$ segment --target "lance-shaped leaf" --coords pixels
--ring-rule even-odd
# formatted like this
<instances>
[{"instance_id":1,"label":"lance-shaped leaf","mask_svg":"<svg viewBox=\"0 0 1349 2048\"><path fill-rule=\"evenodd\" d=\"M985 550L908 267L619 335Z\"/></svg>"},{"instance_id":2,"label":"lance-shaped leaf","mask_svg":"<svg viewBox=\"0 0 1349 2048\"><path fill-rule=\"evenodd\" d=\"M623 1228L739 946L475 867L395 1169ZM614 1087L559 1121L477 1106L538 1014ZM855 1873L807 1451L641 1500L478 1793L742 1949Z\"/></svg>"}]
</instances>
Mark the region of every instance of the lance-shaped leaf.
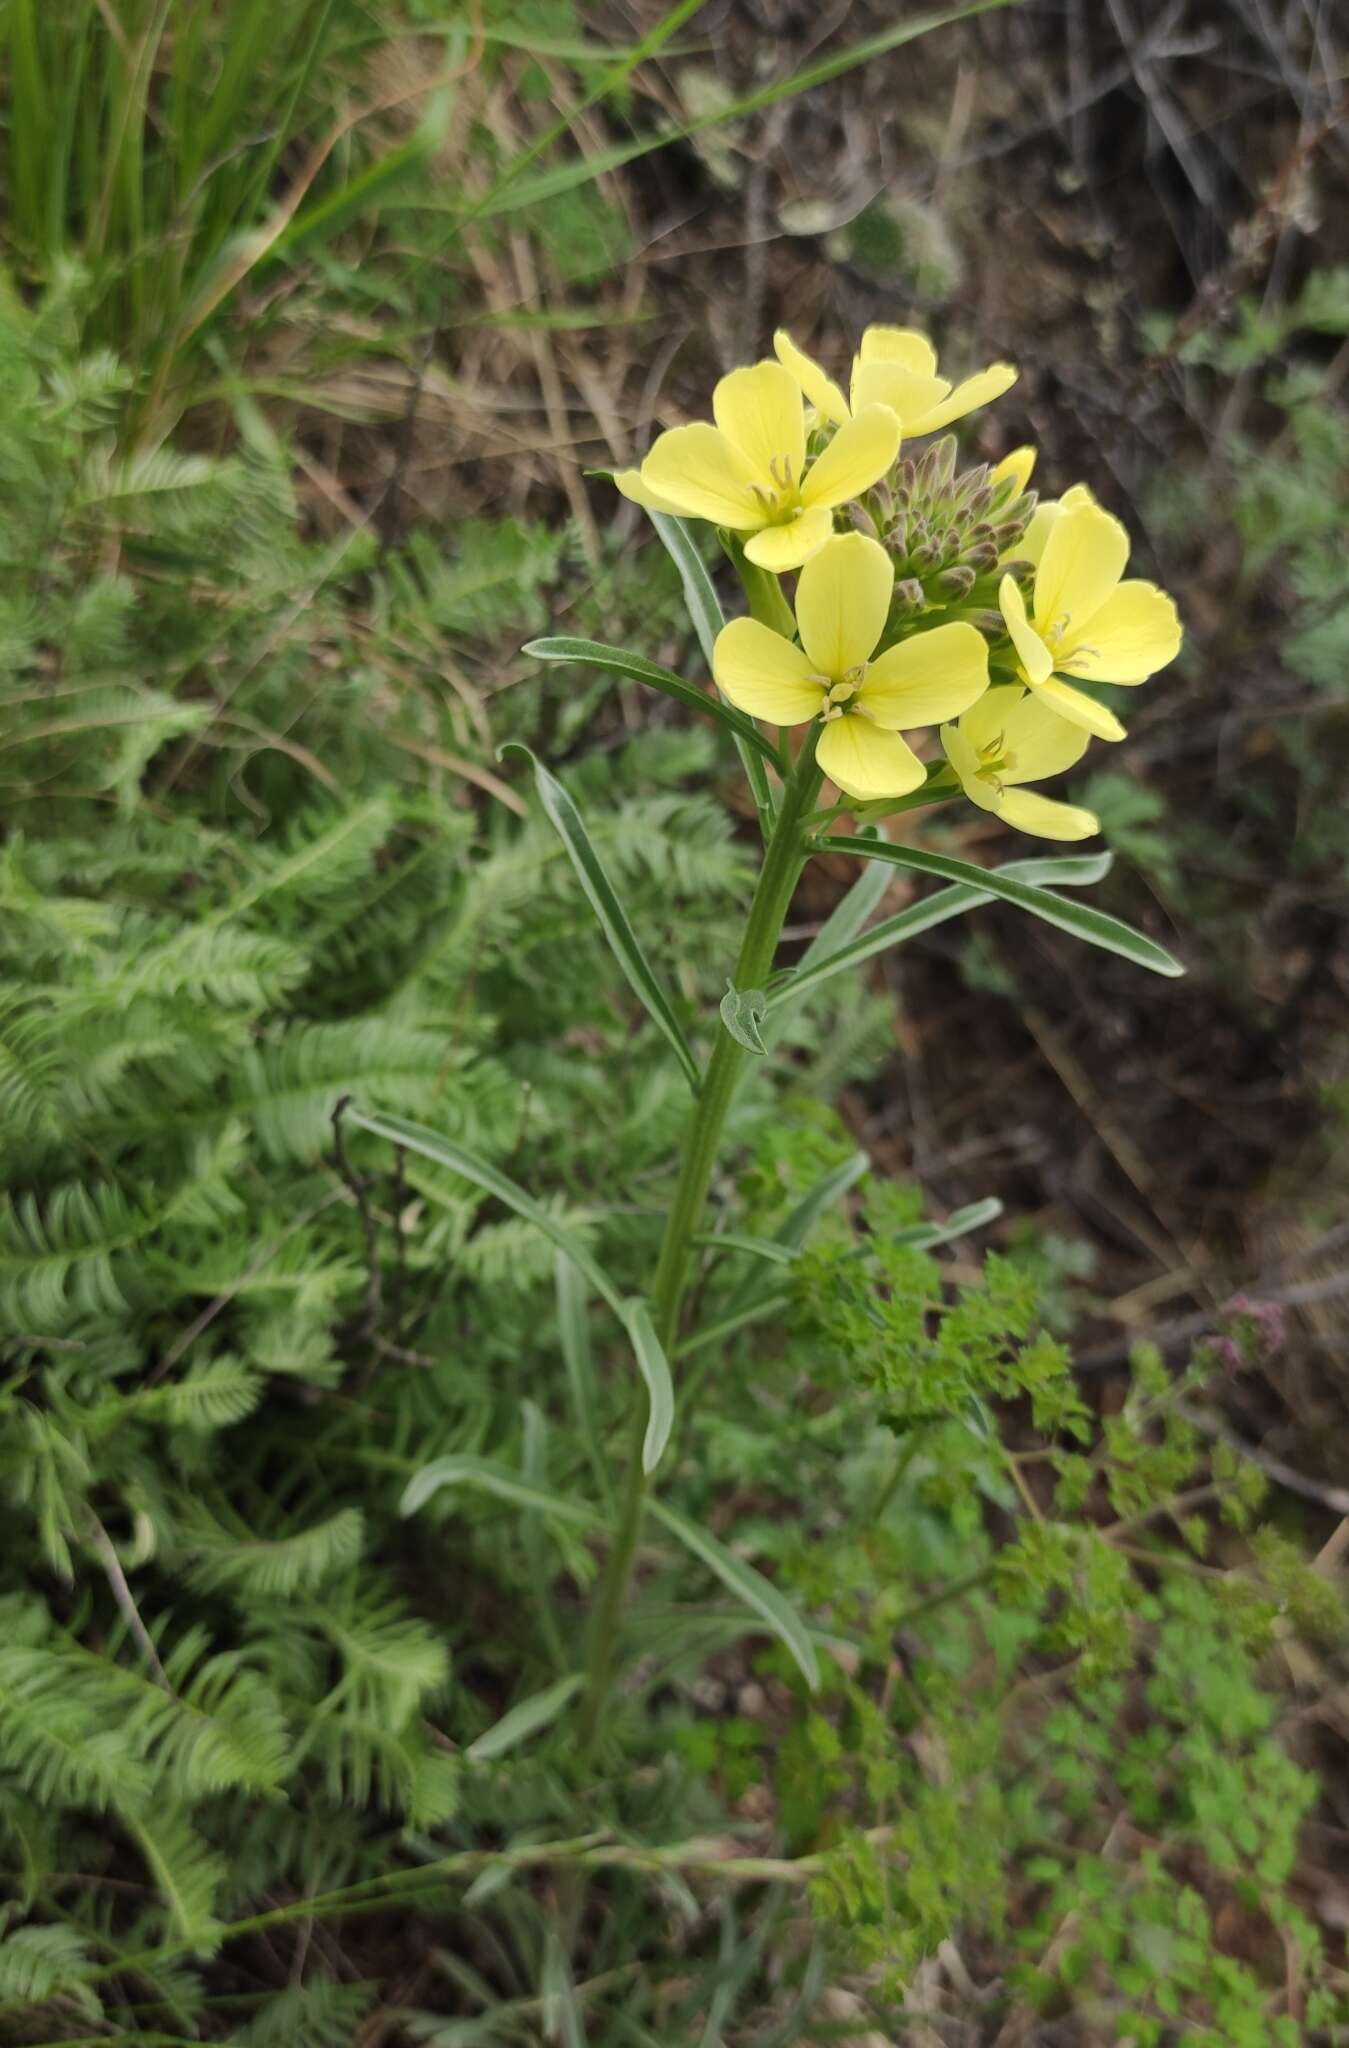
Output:
<instances>
[{"instance_id":1,"label":"lance-shaped leaf","mask_svg":"<svg viewBox=\"0 0 1349 2048\"><path fill-rule=\"evenodd\" d=\"M746 1233L719 1231L715 1232L695 1233L690 1241L697 1246L719 1252L736 1251L780 1265L793 1263L799 1254L776 1240Z\"/></svg>"},{"instance_id":2,"label":"lance-shaped leaf","mask_svg":"<svg viewBox=\"0 0 1349 2048\"><path fill-rule=\"evenodd\" d=\"M639 1369L648 1394L648 1419L642 1449L643 1471L648 1475L656 1469L668 1442L675 1415L674 1389L666 1355L655 1330L645 1301L636 1298L627 1304L625 1320Z\"/></svg>"},{"instance_id":3,"label":"lance-shaped leaf","mask_svg":"<svg viewBox=\"0 0 1349 2048\"><path fill-rule=\"evenodd\" d=\"M997 1197L987 1197L956 1210L942 1223L926 1223L903 1227L888 1234L889 1242L921 1250L929 1250L942 1246L995 1220L1002 1214L1003 1205Z\"/></svg>"},{"instance_id":4,"label":"lance-shaped leaf","mask_svg":"<svg viewBox=\"0 0 1349 2048\"><path fill-rule=\"evenodd\" d=\"M1184 974L1184 966L1160 945L1108 914L1070 902L1045 889L1014 879L1001 870L984 870L972 864L905 845L845 836L826 836L815 842L816 848L884 861L960 884L1008 902L1086 942L1119 955L1146 969L1171 978Z\"/></svg>"},{"instance_id":5,"label":"lance-shaped leaf","mask_svg":"<svg viewBox=\"0 0 1349 2048\"><path fill-rule=\"evenodd\" d=\"M475 1153L423 1125L398 1116L366 1110L354 1103L348 1103L343 1113L349 1122L444 1166L488 1192L518 1214L532 1223L562 1251L622 1322L626 1320L624 1296L577 1237L505 1174Z\"/></svg>"},{"instance_id":6,"label":"lance-shaped leaf","mask_svg":"<svg viewBox=\"0 0 1349 2048\"><path fill-rule=\"evenodd\" d=\"M510 742L500 750L502 756L519 753L531 763L541 804L559 835L583 889L627 981L672 1048L692 1088L696 1093L702 1076L672 1008L633 931L625 911L594 848L577 807L563 786L522 743Z\"/></svg>"},{"instance_id":7,"label":"lance-shaped leaf","mask_svg":"<svg viewBox=\"0 0 1349 2048\"><path fill-rule=\"evenodd\" d=\"M541 1729L553 1723L579 1690L583 1682L582 1674L569 1674L543 1690L520 1701L469 1746L466 1753L469 1760L479 1763L495 1760Z\"/></svg>"},{"instance_id":8,"label":"lance-shaped leaf","mask_svg":"<svg viewBox=\"0 0 1349 2048\"><path fill-rule=\"evenodd\" d=\"M554 1264L559 1336L576 1425L602 1496L612 1506L612 1484L608 1459L604 1458L597 1421L598 1391L591 1345L586 1298L575 1265L560 1249Z\"/></svg>"},{"instance_id":9,"label":"lance-shaped leaf","mask_svg":"<svg viewBox=\"0 0 1349 2048\"><path fill-rule=\"evenodd\" d=\"M499 1462L466 1454L449 1454L429 1461L409 1481L400 1500L399 1511L405 1518L415 1513L437 1492L446 1487L463 1486L487 1492L519 1507L588 1527L601 1527L602 1517L584 1503L556 1493L521 1477L519 1473Z\"/></svg>"},{"instance_id":10,"label":"lance-shaped leaf","mask_svg":"<svg viewBox=\"0 0 1349 2048\"><path fill-rule=\"evenodd\" d=\"M801 1617L773 1583L725 1547L703 1527L683 1517L656 1498L649 1502L650 1511L696 1556L713 1572L727 1589L753 1611L790 1653L812 1691L819 1688L820 1674L815 1651Z\"/></svg>"},{"instance_id":11,"label":"lance-shaped leaf","mask_svg":"<svg viewBox=\"0 0 1349 2048\"><path fill-rule=\"evenodd\" d=\"M940 891L862 933L859 928L884 891L886 876L883 860L866 869L803 957L794 971L770 991L768 1008L770 1015L792 1004L835 975L994 898L988 890L957 884ZM1015 880L1054 886L1087 886L1104 879L1114 860L1110 852L1091 855L1036 859L1007 863L994 872ZM862 913L850 927L841 920L835 931L835 942L825 945L835 918L854 907ZM879 879L880 889L859 897L858 891Z\"/></svg>"},{"instance_id":12,"label":"lance-shaped leaf","mask_svg":"<svg viewBox=\"0 0 1349 2048\"><path fill-rule=\"evenodd\" d=\"M672 515L648 510L648 517L679 572L687 609L708 668L712 671L715 640L725 622L712 582L686 522ZM737 735L736 744L754 800L765 842L771 836L774 820L774 801L762 757Z\"/></svg>"},{"instance_id":13,"label":"lance-shaped leaf","mask_svg":"<svg viewBox=\"0 0 1349 2048\"><path fill-rule=\"evenodd\" d=\"M568 636L548 636L525 643L522 653L543 661L566 662L608 670L656 689L694 710L717 720L740 740L785 773L784 765L777 749L748 716L721 698L714 697L668 669L637 654L596 641Z\"/></svg>"}]
</instances>

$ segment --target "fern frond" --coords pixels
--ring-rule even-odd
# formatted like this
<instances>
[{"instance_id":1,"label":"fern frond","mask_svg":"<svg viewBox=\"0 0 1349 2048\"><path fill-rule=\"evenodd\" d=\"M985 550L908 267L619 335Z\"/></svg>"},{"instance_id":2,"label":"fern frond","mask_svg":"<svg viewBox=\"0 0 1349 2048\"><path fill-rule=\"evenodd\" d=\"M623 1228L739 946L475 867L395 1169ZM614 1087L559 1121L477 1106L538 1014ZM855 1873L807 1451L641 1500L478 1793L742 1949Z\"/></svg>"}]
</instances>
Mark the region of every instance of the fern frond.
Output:
<instances>
[{"instance_id":1,"label":"fern frond","mask_svg":"<svg viewBox=\"0 0 1349 2048\"><path fill-rule=\"evenodd\" d=\"M284 1597L315 1586L354 1562L362 1550L365 1518L358 1508L345 1508L297 1533L276 1539L236 1537L206 1521L204 1514L184 1537L184 1548L193 1560L190 1569L194 1582L205 1589Z\"/></svg>"},{"instance_id":2,"label":"fern frond","mask_svg":"<svg viewBox=\"0 0 1349 2048\"><path fill-rule=\"evenodd\" d=\"M362 2022L378 1995L377 1985L337 1983L311 1976L303 1986L290 1987L269 2000L248 2023L232 2034L233 2048L334 2048L334 2044L358 2041Z\"/></svg>"},{"instance_id":3,"label":"fern frond","mask_svg":"<svg viewBox=\"0 0 1349 2048\"><path fill-rule=\"evenodd\" d=\"M264 900L270 904L273 916L310 912L342 894L367 873L376 853L388 837L395 817L391 798L381 792L353 806L335 811L330 807L312 809L291 824L283 850L255 858L259 871L230 907L232 920L252 913Z\"/></svg>"},{"instance_id":4,"label":"fern frond","mask_svg":"<svg viewBox=\"0 0 1349 2048\"><path fill-rule=\"evenodd\" d=\"M447 1059L443 1033L378 1017L343 1023L309 1024L293 1028L275 1043L252 1048L243 1063L243 1090L233 1098L233 1109L251 1118L265 1152L273 1159L313 1160L332 1147L331 1111L342 1095L360 1092L361 1097L386 1108L429 1113L443 1096L447 1083L454 1088L461 1060Z\"/></svg>"},{"instance_id":5,"label":"fern frond","mask_svg":"<svg viewBox=\"0 0 1349 2048\"><path fill-rule=\"evenodd\" d=\"M117 948L103 971L81 984L90 1007L113 1009L145 997L187 999L194 1003L255 1009L278 1001L304 974L308 961L294 943L272 934L207 923L174 927L166 921L131 917L124 923Z\"/></svg>"},{"instance_id":6,"label":"fern frond","mask_svg":"<svg viewBox=\"0 0 1349 2048\"><path fill-rule=\"evenodd\" d=\"M183 1813L161 1807L124 1818L126 1826L140 1851L177 1932L200 1952L211 1949L218 1933L216 1904L228 1873L224 1859L204 1843Z\"/></svg>"},{"instance_id":7,"label":"fern frond","mask_svg":"<svg viewBox=\"0 0 1349 2048\"><path fill-rule=\"evenodd\" d=\"M58 1996L73 2000L84 2012L96 2016L101 2010L97 1997L84 1980L92 1965L82 1936L74 1927L58 1924L29 1924L5 1932L0 1938L0 2001L20 2003L31 2008Z\"/></svg>"},{"instance_id":8,"label":"fern frond","mask_svg":"<svg viewBox=\"0 0 1349 2048\"><path fill-rule=\"evenodd\" d=\"M189 1369L182 1379L132 1395L127 1405L143 1416L161 1416L172 1426L208 1431L229 1427L245 1418L255 1409L263 1391L263 1381L253 1369L231 1355L222 1355Z\"/></svg>"},{"instance_id":9,"label":"fern frond","mask_svg":"<svg viewBox=\"0 0 1349 2048\"><path fill-rule=\"evenodd\" d=\"M33 1797L45 1804L94 1807L105 1810L144 1804L150 1792L151 1775L130 1750L122 1729L97 1714L84 1691L71 1689L69 1661L41 1646L0 1648L0 1733L5 1767Z\"/></svg>"}]
</instances>

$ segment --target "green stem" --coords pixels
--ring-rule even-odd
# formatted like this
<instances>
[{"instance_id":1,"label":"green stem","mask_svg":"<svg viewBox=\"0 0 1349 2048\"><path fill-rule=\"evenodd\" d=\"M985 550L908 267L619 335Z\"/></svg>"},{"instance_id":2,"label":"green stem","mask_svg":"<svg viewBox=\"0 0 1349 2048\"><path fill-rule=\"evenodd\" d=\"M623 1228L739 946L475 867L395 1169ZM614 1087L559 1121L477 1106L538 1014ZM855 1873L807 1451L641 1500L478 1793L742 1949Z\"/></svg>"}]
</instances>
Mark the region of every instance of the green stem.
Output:
<instances>
[{"instance_id":1,"label":"green stem","mask_svg":"<svg viewBox=\"0 0 1349 2048\"><path fill-rule=\"evenodd\" d=\"M682 1155L651 1290L651 1314L656 1333L668 1356L673 1350L689 1272L693 1238L698 1229L715 1166L725 1121L748 1051L721 1025L704 1075ZM812 728L785 789L765 856L735 970L734 986L741 991L762 987L771 972L780 935L806 856L802 825L816 799L821 777L815 765L816 733ZM579 1724L582 1759L593 1753L613 1681L616 1646L645 1511L648 1483L641 1459L646 1417L643 1404L638 1402L617 1526L593 1614Z\"/></svg>"}]
</instances>

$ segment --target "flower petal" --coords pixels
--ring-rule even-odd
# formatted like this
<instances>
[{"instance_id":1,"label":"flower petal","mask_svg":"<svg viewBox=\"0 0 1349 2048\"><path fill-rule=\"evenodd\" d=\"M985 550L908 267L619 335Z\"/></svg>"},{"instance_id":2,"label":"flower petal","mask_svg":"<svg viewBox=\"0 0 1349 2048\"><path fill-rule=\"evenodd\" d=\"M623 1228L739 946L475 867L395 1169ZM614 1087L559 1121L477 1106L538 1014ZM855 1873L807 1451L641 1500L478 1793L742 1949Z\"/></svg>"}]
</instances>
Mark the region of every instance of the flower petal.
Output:
<instances>
[{"instance_id":1,"label":"flower petal","mask_svg":"<svg viewBox=\"0 0 1349 2048\"><path fill-rule=\"evenodd\" d=\"M960 720L958 730L960 736L976 752L997 742L1001 748L1007 729L1018 708L1027 701L1026 692L1018 685L999 685L989 689Z\"/></svg>"},{"instance_id":2,"label":"flower petal","mask_svg":"<svg viewBox=\"0 0 1349 2048\"><path fill-rule=\"evenodd\" d=\"M1017 495L1023 494L1027 488L1037 460L1037 451L1033 446L1027 445L1013 450L993 468L989 481L994 490L1009 477L1015 480Z\"/></svg>"},{"instance_id":3,"label":"flower petal","mask_svg":"<svg viewBox=\"0 0 1349 2048\"><path fill-rule=\"evenodd\" d=\"M1025 675L1033 683L1043 682L1053 671L1053 656L1027 618L1024 600L1014 577L1006 573L1002 578L999 589L999 604L1008 632Z\"/></svg>"},{"instance_id":4,"label":"flower petal","mask_svg":"<svg viewBox=\"0 0 1349 2048\"><path fill-rule=\"evenodd\" d=\"M645 509L673 516L683 516L678 507L661 499L647 488L642 479L640 470L632 468L613 473L613 481L615 486L624 497Z\"/></svg>"},{"instance_id":5,"label":"flower petal","mask_svg":"<svg viewBox=\"0 0 1349 2048\"><path fill-rule=\"evenodd\" d=\"M705 421L667 430L657 438L641 467L642 487L679 511L680 515L703 518L736 530L752 531L765 522L765 508L754 487L761 484L756 471L718 429Z\"/></svg>"},{"instance_id":6,"label":"flower petal","mask_svg":"<svg viewBox=\"0 0 1349 2048\"><path fill-rule=\"evenodd\" d=\"M1070 506L1065 503L1050 529L1037 571L1033 605L1034 624L1043 632L1054 626L1075 640L1081 637L1093 616L1120 580L1129 552L1128 534L1122 524L1094 502L1078 502Z\"/></svg>"},{"instance_id":7,"label":"flower petal","mask_svg":"<svg viewBox=\"0 0 1349 2048\"><path fill-rule=\"evenodd\" d=\"M918 330L880 325L872 325L865 329L860 342L859 354L862 362L885 362L895 364L920 376L934 378L937 371L937 354L930 340Z\"/></svg>"},{"instance_id":8,"label":"flower petal","mask_svg":"<svg viewBox=\"0 0 1349 2048\"><path fill-rule=\"evenodd\" d=\"M1049 533L1054 523L1063 511L1080 504L1096 504L1087 485L1079 484L1071 487L1061 499L1045 501L1037 506L1021 542L1007 551L1007 559L1028 560L1038 565L1042 557Z\"/></svg>"},{"instance_id":9,"label":"flower petal","mask_svg":"<svg viewBox=\"0 0 1349 2048\"><path fill-rule=\"evenodd\" d=\"M1140 580L1127 580L1119 584L1094 614L1081 642L1062 649L1056 666L1065 673L1120 684L1139 684L1174 659L1181 645L1182 631L1174 600L1156 585Z\"/></svg>"},{"instance_id":10,"label":"flower petal","mask_svg":"<svg viewBox=\"0 0 1349 2048\"><path fill-rule=\"evenodd\" d=\"M763 527L745 543L745 555L758 566L779 574L799 568L824 546L833 534L833 514L826 508L804 509L786 524Z\"/></svg>"},{"instance_id":11,"label":"flower petal","mask_svg":"<svg viewBox=\"0 0 1349 2048\"><path fill-rule=\"evenodd\" d=\"M849 671L868 661L885 625L894 583L892 560L878 542L857 532L831 538L802 568L796 592L795 609L800 640L813 668L836 683Z\"/></svg>"},{"instance_id":12,"label":"flower petal","mask_svg":"<svg viewBox=\"0 0 1349 2048\"><path fill-rule=\"evenodd\" d=\"M885 404L897 415L905 432L912 431L909 422L932 410L949 391L949 382L939 377L914 371L900 364L878 361L866 362L859 355L854 361L850 385L851 404L854 414L870 404Z\"/></svg>"},{"instance_id":13,"label":"flower petal","mask_svg":"<svg viewBox=\"0 0 1349 2048\"><path fill-rule=\"evenodd\" d=\"M1001 800L1001 793L979 775L981 764L975 744L963 728L963 726L946 725L941 728L941 738L947 761L956 774L966 797L978 807L986 811L996 811ZM990 695L1001 694L995 690Z\"/></svg>"},{"instance_id":14,"label":"flower petal","mask_svg":"<svg viewBox=\"0 0 1349 2048\"><path fill-rule=\"evenodd\" d=\"M1084 693L1075 689L1054 675L1033 685L1032 689L1050 709L1091 734L1109 741L1120 741L1126 736L1125 729L1114 713Z\"/></svg>"},{"instance_id":15,"label":"flower petal","mask_svg":"<svg viewBox=\"0 0 1349 2048\"><path fill-rule=\"evenodd\" d=\"M732 704L749 714L779 724L798 724L813 718L822 707L825 692L803 651L771 628L749 617L740 617L728 623L718 634L713 651L713 672L718 685Z\"/></svg>"},{"instance_id":16,"label":"flower petal","mask_svg":"<svg viewBox=\"0 0 1349 2048\"><path fill-rule=\"evenodd\" d=\"M811 357L797 347L788 333L780 329L774 334L774 348L778 359L794 378L808 402L828 421L835 425L842 425L850 416L848 403L841 389Z\"/></svg>"},{"instance_id":17,"label":"flower petal","mask_svg":"<svg viewBox=\"0 0 1349 2048\"><path fill-rule=\"evenodd\" d=\"M1100 829L1099 819L1090 811L1047 798L1033 791L1007 787L998 806L998 814L1005 822L1026 833L1047 839L1065 841L1080 840L1098 833Z\"/></svg>"},{"instance_id":18,"label":"flower petal","mask_svg":"<svg viewBox=\"0 0 1349 2048\"><path fill-rule=\"evenodd\" d=\"M869 405L838 429L828 446L807 471L800 493L803 506L836 506L861 494L879 480L894 461L900 445L900 424L893 412L881 405Z\"/></svg>"},{"instance_id":19,"label":"flower petal","mask_svg":"<svg viewBox=\"0 0 1349 2048\"><path fill-rule=\"evenodd\" d=\"M964 380L917 419L905 419L905 429L910 435L925 434L936 430L1001 396L1017 379L1019 373L1013 365L997 363Z\"/></svg>"},{"instance_id":20,"label":"flower petal","mask_svg":"<svg viewBox=\"0 0 1349 2048\"><path fill-rule=\"evenodd\" d=\"M949 622L918 633L892 647L868 666L858 699L878 725L900 731L950 720L968 709L985 692L988 682L988 652L984 638L970 623Z\"/></svg>"},{"instance_id":21,"label":"flower petal","mask_svg":"<svg viewBox=\"0 0 1349 2048\"><path fill-rule=\"evenodd\" d=\"M865 800L904 795L921 786L927 775L923 764L898 734L880 729L859 713L849 712L827 723L820 734L816 757L820 767L845 795Z\"/></svg>"},{"instance_id":22,"label":"flower petal","mask_svg":"<svg viewBox=\"0 0 1349 2048\"><path fill-rule=\"evenodd\" d=\"M1003 782L1015 784L1044 780L1075 765L1086 752L1090 742L1088 732L1053 710L1040 690L1023 695L1019 703L1002 706L1000 713L1002 739L1008 758L1000 773Z\"/></svg>"},{"instance_id":23,"label":"flower petal","mask_svg":"<svg viewBox=\"0 0 1349 2048\"><path fill-rule=\"evenodd\" d=\"M782 489L799 483L805 463L805 425L802 395L795 378L780 362L766 360L735 370L719 380L713 392L713 412L717 428L751 465L766 488Z\"/></svg>"}]
</instances>

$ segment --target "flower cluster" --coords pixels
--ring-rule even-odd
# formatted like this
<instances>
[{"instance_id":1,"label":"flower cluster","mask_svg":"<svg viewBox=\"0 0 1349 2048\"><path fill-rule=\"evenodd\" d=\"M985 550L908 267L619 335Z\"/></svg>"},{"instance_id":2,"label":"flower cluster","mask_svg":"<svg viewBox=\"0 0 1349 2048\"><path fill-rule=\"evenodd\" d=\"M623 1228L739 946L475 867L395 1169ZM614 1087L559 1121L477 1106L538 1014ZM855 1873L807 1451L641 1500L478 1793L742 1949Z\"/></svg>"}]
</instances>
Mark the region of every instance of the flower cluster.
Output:
<instances>
[{"instance_id":1,"label":"flower cluster","mask_svg":"<svg viewBox=\"0 0 1349 2048\"><path fill-rule=\"evenodd\" d=\"M738 537L748 562L774 574L797 572L794 638L754 617L732 620L717 637L713 665L717 685L742 712L784 726L815 726L817 762L844 795L863 802L958 793L1022 831L1053 839L1080 839L1099 829L1093 814L1026 788L1077 763L1093 737L1121 740L1125 730L1113 713L1072 679L1134 686L1174 659L1182 637L1174 601L1153 584L1123 577L1130 547L1125 529L1080 485L1042 505L1028 489L1035 451L1019 448L997 465L957 472L954 436L933 444L916 460L900 452L905 439L932 433L1008 390L1017 372L999 363L954 385L940 375L931 343L915 330L872 326L863 334L846 392L782 331L775 336L775 357L723 376L713 392L713 419L662 432L640 467L614 479L624 495L658 512L707 520ZM929 769L902 734L940 725L944 761Z\"/></svg>"}]
</instances>

